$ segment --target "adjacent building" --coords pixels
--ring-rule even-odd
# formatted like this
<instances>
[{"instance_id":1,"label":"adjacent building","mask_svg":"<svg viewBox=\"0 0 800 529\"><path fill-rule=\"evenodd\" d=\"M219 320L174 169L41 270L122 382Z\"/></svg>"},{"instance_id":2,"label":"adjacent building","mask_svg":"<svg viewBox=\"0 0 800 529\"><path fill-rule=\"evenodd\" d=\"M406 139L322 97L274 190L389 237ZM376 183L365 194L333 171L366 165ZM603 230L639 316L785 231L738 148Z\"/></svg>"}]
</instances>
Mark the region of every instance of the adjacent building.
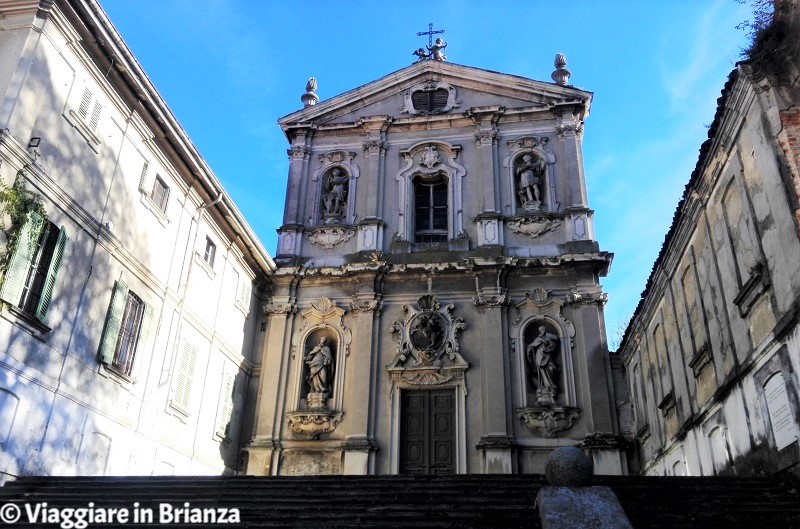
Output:
<instances>
[{"instance_id":1,"label":"adjacent building","mask_svg":"<svg viewBox=\"0 0 800 529\"><path fill-rule=\"evenodd\" d=\"M774 23L758 36L749 61L737 64L724 88L714 120L646 288L618 352L634 411L638 466L643 474L670 475L763 474L798 468L800 424L800 220L800 92L795 81L800 74L797 2L777 2Z\"/></svg>"},{"instance_id":2,"label":"adjacent building","mask_svg":"<svg viewBox=\"0 0 800 529\"><path fill-rule=\"evenodd\" d=\"M262 289L275 265L145 75L97 3L93 0L7 1L0 4L0 176L4 185L2 206L23 201L27 210L5 218L7 262L0 295L0 478L28 474L216 474L236 472L240 467L240 434L250 426L244 421L249 378L254 368L253 350L260 350Z\"/></svg>"}]
</instances>

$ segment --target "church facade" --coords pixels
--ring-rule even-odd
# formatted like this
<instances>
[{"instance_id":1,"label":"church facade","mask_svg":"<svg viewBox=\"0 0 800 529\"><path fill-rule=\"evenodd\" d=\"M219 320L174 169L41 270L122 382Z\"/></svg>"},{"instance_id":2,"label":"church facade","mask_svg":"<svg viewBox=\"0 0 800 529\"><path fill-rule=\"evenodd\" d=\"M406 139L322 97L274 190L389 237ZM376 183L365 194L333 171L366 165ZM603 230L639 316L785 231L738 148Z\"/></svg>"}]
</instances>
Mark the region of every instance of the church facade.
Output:
<instances>
[{"instance_id":1,"label":"church facade","mask_svg":"<svg viewBox=\"0 0 800 529\"><path fill-rule=\"evenodd\" d=\"M290 160L286 201L269 298L264 307L268 325L253 380L257 389L252 438L246 446L246 472L252 475L510 473L542 472L549 452L559 446L580 444L592 455L597 473L618 474L627 472L617 425L617 412L603 320L605 298L599 282L609 269L613 254L601 251L594 236L583 171L580 139L593 94L567 85L569 75L563 56L558 56L552 84L445 62L440 40L413 65L320 103L311 78L302 99L306 107L279 120L288 141Z\"/></svg>"}]
</instances>

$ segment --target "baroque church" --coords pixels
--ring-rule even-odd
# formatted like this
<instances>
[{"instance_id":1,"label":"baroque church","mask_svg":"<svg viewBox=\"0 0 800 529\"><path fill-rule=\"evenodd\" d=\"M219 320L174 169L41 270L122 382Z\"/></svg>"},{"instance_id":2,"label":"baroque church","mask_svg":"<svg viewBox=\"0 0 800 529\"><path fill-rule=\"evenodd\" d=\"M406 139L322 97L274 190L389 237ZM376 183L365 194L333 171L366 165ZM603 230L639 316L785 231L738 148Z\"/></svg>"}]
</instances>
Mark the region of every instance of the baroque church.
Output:
<instances>
[{"instance_id":1,"label":"baroque church","mask_svg":"<svg viewBox=\"0 0 800 529\"><path fill-rule=\"evenodd\" d=\"M570 86L564 56L556 55L553 82L543 82L446 62L440 38L409 67L319 103L312 77L303 96L304 108L278 120L288 140L290 161L285 210L267 305L268 333L262 349L253 438L246 448L248 475L341 474L542 473L549 452L559 446L580 444L591 453L597 473L624 474L626 459L617 434L615 401L603 320L604 295L598 282L608 271L612 256L595 241L583 172L581 137L593 94Z\"/></svg>"}]
</instances>

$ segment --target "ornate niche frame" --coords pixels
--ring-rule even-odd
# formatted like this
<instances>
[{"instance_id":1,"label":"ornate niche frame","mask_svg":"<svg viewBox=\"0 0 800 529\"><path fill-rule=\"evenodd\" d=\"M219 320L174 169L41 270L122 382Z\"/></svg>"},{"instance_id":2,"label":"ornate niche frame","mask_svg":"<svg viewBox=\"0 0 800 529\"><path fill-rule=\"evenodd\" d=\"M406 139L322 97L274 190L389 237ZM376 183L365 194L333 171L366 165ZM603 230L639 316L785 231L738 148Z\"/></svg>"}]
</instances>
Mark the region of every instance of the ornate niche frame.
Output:
<instances>
[{"instance_id":1,"label":"ornate niche frame","mask_svg":"<svg viewBox=\"0 0 800 529\"><path fill-rule=\"evenodd\" d=\"M320 166L314 173L311 179L314 183L313 211L308 220L313 227L324 223L321 212L321 207L323 196L325 180L325 175L334 168L338 168L346 173L348 177L347 207L344 218L335 225L353 225L355 221L355 203L357 179L360 173L358 166L353 163L356 153L342 150L335 150L319 155Z\"/></svg>"},{"instance_id":2,"label":"ornate niche frame","mask_svg":"<svg viewBox=\"0 0 800 529\"><path fill-rule=\"evenodd\" d=\"M514 303L516 318L512 323L509 335L516 358L514 362L517 392L517 417L523 420L530 430L547 438L555 437L556 433L567 430L579 419L581 410L577 406L577 401L573 357L575 329L573 324L562 317L562 311L565 301L552 297L551 292L545 289L538 288L524 294L524 298ZM559 368L558 379L558 391L553 402L530 397L532 384L529 378L526 355L526 334L530 335L529 326L544 325L548 330L557 333L558 345L556 357Z\"/></svg>"},{"instance_id":3,"label":"ornate niche frame","mask_svg":"<svg viewBox=\"0 0 800 529\"><path fill-rule=\"evenodd\" d=\"M311 439L317 439L320 434L332 432L341 421L344 386L344 375L346 371L346 360L349 355L352 332L342 323L346 310L336 306L336 302L324 297L312 301L309 308L302 311L300 315L303 320L302 326L292 337L291 348L294 371L292 389L294 411L287 414L289 426L293 432L305 435ZM322 405L309 403L303 398L304 390L305 357L308 352L310 342L321 336L332 338L335 342L335 350L333 354L334 375L331 384L331 393Z\"/></svg>"},{"instance_id":4,"label":"ornate niche frame","mask_svg":"<svg viewBox=\"0 0 800 529\"><path fill-rule=\"evenodd\" d=\"M461 150L460 146L441 141L424 141L415 144L411 147L400 151L404 165L396 177L398 185L398 230L394 240L414 243L414 217L413 188L415 179L431 179L441 176L447 181L448 191L448 246L452 246L454 240L468 241L463 226L463 181L467 170L455 160Z\"/></svg>"},{"instance_id":5,"label":"ornate niche frame","mask_svg":"<svg viewBox=\"0 0 800 529\"><path fill-rule=\"evenodd\" d=\"M557 212L559 208L556 198L554 174L555 155L546 148L550 138L543 136L523 136L515 139L508 140L507 144L509 151L504 159L504 166L507 170L507 183L508 191L506 202L513 205L511 212L515 215L539 215L545 213ZM517 176L515 172L519 160L528 153L535 159L545 161L544 182L541 189L541 206L539 211L535 212L526 211L519 202Z\"/></svg>"},{"instance_id":6,"label":"ornate niche frame","mask_svg":"<svg viewBox=\"0 0 800 529\"><path fill-rule=\"evenodd\" d=\"M466 445L466 415L465 404L467 392L465 374L469 366L460 353L459 332L467 327L462 318L453 318L453 303L442 305L435 295L427 294L420 297L416 305L403 304L404 319L392 322L390 332L397 335L397 355L386 368L392 379L391 400L391 433L390 448L392 473L399 473L400 435L400 390L451 389L455 392L456 473L466 473L467 450ZM425 329L436 333L425 335Z\"/></svg>"},{"instance_id":7,"label":"ornate niche frame","mask_svg":"<svg viewBox=\"0 0 800 529\"><path fill-rule=\"evenodd\" d=\"M448 83L433 80L429 80L412 86L403 93L403 103L401 106L401 113L406 113L410 115L426 115L446 113L455 108L460 107L462 101L457 98L456 88ZM412 95L416 92L432 92L440 89L446 90L448 93L447 101L444 107L433 112L429 113L415 109L412 100Z\"/></svg>"}]
</instances>

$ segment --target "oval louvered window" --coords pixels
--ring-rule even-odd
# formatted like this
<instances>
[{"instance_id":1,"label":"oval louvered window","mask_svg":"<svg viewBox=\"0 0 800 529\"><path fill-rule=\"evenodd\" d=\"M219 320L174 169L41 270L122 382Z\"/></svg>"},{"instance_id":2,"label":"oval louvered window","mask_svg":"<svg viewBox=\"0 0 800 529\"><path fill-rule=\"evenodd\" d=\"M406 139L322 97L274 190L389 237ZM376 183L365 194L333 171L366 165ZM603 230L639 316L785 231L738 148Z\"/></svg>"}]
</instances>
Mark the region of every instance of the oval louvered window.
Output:
<instances>
[{"instance_id":1,"label":"oval louvered window","mask_svg":"<svg viewBox=\"0 0 800 529\"><path fill-rule=\"evenodd\" d=\"M448 97L448 90L440 88L432 91L417 91L412 94L412 103L416 111L422 114L434 114L442 112L447 107Z\"/></svg>"}]
</instances>

